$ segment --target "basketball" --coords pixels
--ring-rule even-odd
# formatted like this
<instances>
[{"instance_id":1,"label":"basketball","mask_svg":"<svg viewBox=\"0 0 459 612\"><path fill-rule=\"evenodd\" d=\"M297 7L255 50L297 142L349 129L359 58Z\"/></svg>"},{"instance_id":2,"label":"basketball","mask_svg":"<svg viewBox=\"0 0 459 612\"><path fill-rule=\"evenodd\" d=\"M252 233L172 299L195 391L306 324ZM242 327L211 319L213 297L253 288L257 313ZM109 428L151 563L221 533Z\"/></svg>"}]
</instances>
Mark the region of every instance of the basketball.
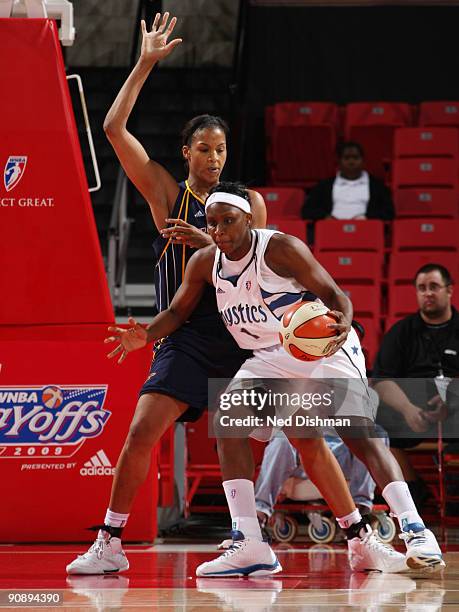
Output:
<instances>
[{"instance_id":1,"label":"basketball","mask_svg":"<svg viewBox=\"0 0 459 612\"><path fill-rule=\"evenodd\" d=\"M54 386L49 386L43 390L42 395L42 400L44 405L49 408L58 408L62 404L63 400L63 396L62 392L58 387Z\"/></svg>"},{"instance_id":2,"label":"basketball","mask_svg":"<svg viewBox=\"0 0 459 612\"><path fill-rule=\"evenodd\" d=\"M322 304L315 302L302 302L291 307L285 312L281 321L279 336L284 348L291 356L303 361L313 361L322 358L332 338L336 336L336 330L326 327L332 323L336 323L336 319L328 313L329 309Z\"/></svg>"}]
</instances>

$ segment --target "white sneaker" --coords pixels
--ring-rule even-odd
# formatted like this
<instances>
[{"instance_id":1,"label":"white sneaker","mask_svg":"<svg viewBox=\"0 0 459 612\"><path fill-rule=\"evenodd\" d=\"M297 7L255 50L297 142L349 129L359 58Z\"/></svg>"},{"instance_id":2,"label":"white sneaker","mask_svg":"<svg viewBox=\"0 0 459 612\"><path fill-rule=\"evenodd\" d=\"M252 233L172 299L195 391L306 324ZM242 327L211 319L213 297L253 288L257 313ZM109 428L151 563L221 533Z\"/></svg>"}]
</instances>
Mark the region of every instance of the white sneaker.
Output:
<instances>
[{"instance_id":1,"label":"white sneaker","mask_svg":"<svg viewBox=\"0 0 459 612\"><path fill-rule=\"evenodd\" d=\"M208 577L217 576L221 577L230 576L259 576L275 574L283 570L276 556L270 547L268 543L250 538L244 538L243 534L239 532L229 549L217 558L211 561L201 564L196 571L196 575L200 577Z\"/></svg>"},{"instance_id":2,"label":"white sneaker","mask_svg":"<svg viewBox=\"0 0 459 612\"><path fill-rule=\"evenodd\" d=\"M420 524L410 524L405 526L399 537L404 540L407 549L406 558L407 565L412 569L434 572L443 569L446 565L442 557L442 553L434 534L431 531Z\"/></svg>"},{"instance_id":3,"label":"white sneaker","mask_svg":"<svg viewBox=\"0 0 459 612\"><path fill-rule=\"evenodd\" d=\"M100 574L121 572L129 569L129 563L122 549L121 540L115 537L105 537L103 532L99 531L98 537L94 543L86 553L77 557L74 561L67 565L66 570L68 574Z\"/></svg>"},{"instance_id":4,"label":"white sneaker","mask_svg":"<svg viewBox=\"0 0 459 612\"><path fill-rule=\"evenodd\" d=\"M352 571L378 571L386 573L395 573L407 571L405 557L389 546L381 542L378 538L375 531L367 524L361 531L360 537L356 537L348 540L348 558Z\"/></svg>"}]
</instances>

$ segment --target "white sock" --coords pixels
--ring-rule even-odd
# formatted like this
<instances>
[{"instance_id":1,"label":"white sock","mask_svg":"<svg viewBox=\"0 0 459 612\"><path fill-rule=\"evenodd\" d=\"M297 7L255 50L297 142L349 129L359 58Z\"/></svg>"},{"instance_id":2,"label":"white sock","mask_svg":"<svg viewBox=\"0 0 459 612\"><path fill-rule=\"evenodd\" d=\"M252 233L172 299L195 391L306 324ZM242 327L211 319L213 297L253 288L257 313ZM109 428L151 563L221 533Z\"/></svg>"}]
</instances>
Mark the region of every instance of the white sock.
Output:
<instances>
[{"instance_id":1,"label":"white sock","mask_svg":"<svg viewBox=\"0 0 459 612\"><path fill-rule=\"evenodd\" d=\"M257 539L261 541L263 540L257 516L255 503L254 486L252 480L242 479L233 479L235 480L224 481L223 485L232 521L232 530L241 531L245 536Z\"/></svg>"},{"instance_id":2,"label":"white sock","mask_svg":"<svg viewBox=\"0 0 459 612\"><path fill-rule=\"evenodd\" d=\"M108 526L120 528L124 527L126 525L129 515L130 514L123 514L114 512L109 509L107 509L104 521L104 524Z\"/></svg>"},{"instance_id":3,"label":"white sock","mask_svg":"<svg viewBox=\"0 0 459 612\"><path fill-rule=\"evenodd\" d=\"M340 517L336 519L339 525L343 530L361 521L362 517L359 510L355 509L354 511L347 515Z\"/></svg>"},{"instance_id":4,"label":"white sock","mask_svg":"<svg viewBox=\"0 0 459 612\"><path fill-rule=\"evenodd\" d=\"M395 515L400 523L400 526L403 531L404 525L416 523L424 525L423 521L418 512L406 482L402 481L394 481L387 485L381 493L389 506L391 513Z\"/></svg>"}]
</instances>

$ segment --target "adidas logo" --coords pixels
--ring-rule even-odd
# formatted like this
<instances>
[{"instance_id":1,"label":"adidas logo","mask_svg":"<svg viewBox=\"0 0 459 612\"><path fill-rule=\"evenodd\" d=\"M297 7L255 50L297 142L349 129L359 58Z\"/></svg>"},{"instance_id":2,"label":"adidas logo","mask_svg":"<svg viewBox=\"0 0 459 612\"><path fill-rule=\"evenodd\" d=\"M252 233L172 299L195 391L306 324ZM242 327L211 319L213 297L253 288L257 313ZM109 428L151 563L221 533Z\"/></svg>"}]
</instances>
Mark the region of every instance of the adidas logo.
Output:
<instances>
[{"instance_id":1,"label":"adidas logo","mask_svg":"<svg viewBox=\"0 0 459 612\"><path fill-rule=\"evenodd\" d=\"M105 475L112 476L115 472L115 468L113 468L107 456L103 450L99 450L96 454L91 457L89 461L85 462L84 465L80 470L80 475L85 476L101 476Z\"/></svg>"},{"instance_id":2,"label":"adidas logo","mask_svg":"<svg viewBox=\"0 0 459 612\"><path fill-rule=\"evenodd\" d=\"M226 292L219 287L217 290L217 294L222 294Z\"/></svg>"},{"instance_id":3,"label":"adidas logo","mask_svg":"<svg viewBox=\"0 0 459 612\"><path fill-rule=\"evenodd\" d=\"M200 210L197 210L199 211L194 214L195 218L197 217L201 217L205 216L204 212Z\"/></svg>"}]
</instances>

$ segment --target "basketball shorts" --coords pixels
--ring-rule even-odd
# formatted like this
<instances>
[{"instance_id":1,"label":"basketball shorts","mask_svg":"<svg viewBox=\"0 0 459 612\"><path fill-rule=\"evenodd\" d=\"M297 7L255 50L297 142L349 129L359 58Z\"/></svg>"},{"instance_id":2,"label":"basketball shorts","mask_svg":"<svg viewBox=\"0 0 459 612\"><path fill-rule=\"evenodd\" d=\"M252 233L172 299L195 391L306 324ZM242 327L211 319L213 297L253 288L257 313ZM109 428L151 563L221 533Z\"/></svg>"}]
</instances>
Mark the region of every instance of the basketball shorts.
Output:
<instances>
[{"instance_id":1,"label":"basketball shorts","mask_svg":"<svg viewBox=\"0 0 459 612\"><path fill-rule=\"evenodd\" d=\"M309 362L304 362L291 357L280 344L267 348L255 350L254 355L243 364L226 390L227 394L245 389L264 389L274 394L305 398L317 393L324 395L331 392L331 402L325 409L323 404L318 408L303 403L300 407L297 402L282 401L281 406L277 403L274 409L277 418L286 419L307 409L308 416L334 417L360 419L360 422L374 421L377 405L374 393L370 393L367 382L364 356L356 331L352 328L342 348L331 357ZM279 431L274 427L259 433L255 431L250 436L259 439L269 439Z\"/></svg>"},{"instance_id":2,"label":"basketball shorts","mask_svg":"<svg viewBox=\"0 0 459 612\"><path fill-rule=\"evenodd\" d=\"M149 374L140 391L139 396L149 393L158 393L170 396L189 405L188 409L179 417L178 421L196 421L208 406L208 378L232 378L253 352L240 349L224 326L219 324L215 325L192 326L186 324L161 342L155 350Z\"/></svg>"}]
</instances>

